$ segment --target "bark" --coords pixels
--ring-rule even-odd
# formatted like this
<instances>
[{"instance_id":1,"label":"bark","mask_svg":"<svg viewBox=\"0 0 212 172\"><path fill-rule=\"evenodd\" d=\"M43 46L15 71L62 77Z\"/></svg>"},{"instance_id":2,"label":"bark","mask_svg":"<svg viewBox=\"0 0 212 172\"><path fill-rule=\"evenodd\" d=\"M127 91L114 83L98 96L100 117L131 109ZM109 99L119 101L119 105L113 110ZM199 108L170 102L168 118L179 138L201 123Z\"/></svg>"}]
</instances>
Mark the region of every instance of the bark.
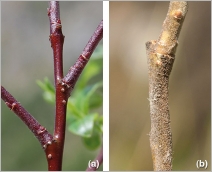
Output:
<instances>
[{"instance_id":1,"label":"bark","mask_svg":"<svg viewBox=\"0 0 212 172\"><path fill-rule=\"evenodd\" d=\"M66 110L68 99L78 79L84 68L88 62L92 54L96 47L103 37L103 21L101 21L85 47L81 54L74 65L70 69L64 78L63 71L63 50L64 36L62 32L62 26L60 18L60 10L58 1L50 1L49 4L48 13L50 24L50 34L49 38L53 51L55 88L56 91L55 120L54 134L52 135L48 132L46 128L39 123L31 114L27 112L17 100L1 85L1 92L2 98L7 106L24 122L37 138L41 144L45 152L49 171L62 171L62 163L64 143L65 139L66 119ZM101 165L103 160L102 149L97 159Z\"/></svg>"},{"instance_id":2,"label":"bark","mask_svg":"<svg viewBox=\"0 0 212 172\"><path fill-rule=\"evenodd\" d=\"M46 128L39 123L16 99L2 86L1 87L1 96L2 100L4 100L6 105L22 120L35 136L39 141L42 147L45 148L46 144L47 143L53 139L53 136L48 132Z\"/></svg>"},{"instance_id":3,"label":"bark","mask_svg":"<svg viewBox=\"0 0 212 172\"><path fill-rule=\"evenodd\" d=\"M169 105L168 100L169 78L175 58L175 54L178 42L179 35L188 7L186 2L170 2L169 9L165 20L163 24L162 32L157 41L153 40L146 43L147 56L148 60L149 82L149 90L150 112L151 123L150 140L150 144L152 155L153 163L153 167L155 171L168 171L172 170L173 151L171 127L170 126L170 120Z\"/></svg>"},{"instance_id":4,"label":"bark","mask_svg":"<svg viewBox=\"0 0 212 172\"><path fill-rule=\"evenodd\" d=\"M60 18L59 3L58 1L50 1L49 4L48 14L50 22L50 38L51 46L53 50L54 68L54 75L56 95L56 112L55 117L54 138L47 146L45 150L46 156L48 163L48 167L49 171L62 171L62 163L64 143L65 139L66 117L66 111L68 99L80 75L90 58L90 57L101 39L102 39L103 35L103 21L101 21L88 43L85 47L82 53L75 63L70 69L68 73L64 78L63 73L63 50L64 36L62 32L62 26Z\"/></svg>"}]
</instances>

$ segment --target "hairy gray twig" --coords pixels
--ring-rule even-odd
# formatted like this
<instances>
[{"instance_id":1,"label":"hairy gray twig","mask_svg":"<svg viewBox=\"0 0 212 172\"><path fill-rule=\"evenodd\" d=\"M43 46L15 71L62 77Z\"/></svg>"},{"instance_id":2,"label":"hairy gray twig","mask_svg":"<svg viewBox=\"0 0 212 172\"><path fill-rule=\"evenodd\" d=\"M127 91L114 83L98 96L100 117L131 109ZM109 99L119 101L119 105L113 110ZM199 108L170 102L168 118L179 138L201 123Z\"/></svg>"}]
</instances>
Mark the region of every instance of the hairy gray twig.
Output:
<instances>
[{"instance_id":1,"label":"hairy gray twig","mask_svg":"<svg viewBox=\"0 0 212 172\"><path fill-rule=\"evenodd\" d=\"M162 32L157 41L153 40L146 43L147 56L148 60L149 80L149 90L150 112L151 122L150 141L150 145L152 153L153 165L155 171L168 171L172 170L173 151L172 148L172 137L170 123L170 117L168 101L168 86L169 78L172 68L174 62L176 49L177 47L179 34L188 8L187 2L178 1L170 2L169 9L165 20L163 24Z\"/></svg>"}]
</instances>

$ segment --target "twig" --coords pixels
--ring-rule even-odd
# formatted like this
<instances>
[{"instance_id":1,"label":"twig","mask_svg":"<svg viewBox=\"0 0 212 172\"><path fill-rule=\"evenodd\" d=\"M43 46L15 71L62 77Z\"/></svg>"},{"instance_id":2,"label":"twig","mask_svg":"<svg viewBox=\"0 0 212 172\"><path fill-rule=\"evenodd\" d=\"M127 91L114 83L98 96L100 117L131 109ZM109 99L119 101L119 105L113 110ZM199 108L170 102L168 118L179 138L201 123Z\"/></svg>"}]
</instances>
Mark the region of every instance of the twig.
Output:
<instances>
[{"instance_id":1,"label":"twig","mask_svg":"<svg viewBox=\"0 0 212 172\"><path fill-rule=\"evenodd\" d=\"M94 50L103 36L103 21L101 21L95 32L84 49L82 53L79 57L77 61L74 65L69 71L65 78L63 78L63 49L64 37L62 33L62 27L60 19L59 2L51 1L49 4L48 14L50 22L50 38L51 46L53 50L54 62L54 73L56 93L56 110L55 121L54 134L53 136L42 126L21 106L19 102L14 99L14 97L2 87L1 88L2 99L6 102L6 105L18 115L25 123L38 139L42 146L45 151L48 164L48 170L53 171L58 171L62 170L62 162L64 142L65 138L66 116L66 110L67 102L72 90L82 71L86 65L92 54ZM101 155L98 162L102 163Z\"/></svg>"},{"instance_id":2,"label":"twig","mask_svg":"<svg viewBox=\"0 0 212 172\"><path fill-rule=\"evenodd\" d=\"M73 88L70 90L71 92L74 87L74 84L75 86L77 80L84 68L91 56L96 47L102 38L103 36L103 21L101 21L97 28L85 47L82 53L79 57L75 64L70 69L68 72L68 74L64 77L63 81L67 86Z\"/></svg>"},{"instance_id":3,"label":"twig","mask_svg":"<svg viewBox=\"0 0 212 172\"><path fill-rule=\"evenodd\" d=\"M67 75L63 79L63 59L62 55L63 49L64 36L62 33L62 27L60 17L59 6L59 2L50 1L49 5L48 14L50 22L50 36L51 46L53 50L54 58L54 73L56 92L56 107L55 124L54 137L54 141L49 144L46 150L46 155L48 162L49 170L62 170L62 161L63 151L65 136L66 116L66 112L67 102L74 87L76 82L87 63L89 59L99 42L102 38L103 34L103 22L102 20L91 38L76 62L73 67L71 67Z\"/></svg>"},{"instance_id":4,"label":"twig","mask_svg":"<svg viewBox=\"0 0 212 172\"><path fill-rule=\"evenodd\" d=\"M50 38L51 46L53 50L54 58L54 68L55 86L60 82L60 81L63 77L63 50L64 36L62 33L62 27L61 23L60 16L59 2L55 1L50 1L49 4L48 14L50 22Z\"/></svg>"},{"instance_id":5,"label":"twig","mask_svg":"<svg viewBox=\"0 0 212 172\"><path fill-rule=\"evenodd\" d=\"M51 46L53 50L54 62L54 76L56 92L56 113L55 118L54 137L54 141L49 144L46 150L46 156L48 163L48 167L50 171L54 170L60 171L62 168L62 162L64 143L65 138L66 116L66 109L68 98L65 88L61 81L63 77L63 49L64 37L62 33L62 27L60 18L59 3L60 2L54 1L50 1L49 4L48 14L50 22L50 38Z\"/></svg>"},{"instance_id":6,"label":"twig","mask_svg":"<svg viewBox=\"0 0 212 172\"><path fill-rule=\"evenodd\" d=\"M149 80L149 90L150 112L151 122L150 141L150 145L152 153L153 165L155 171L168 171L172 170L173 151L172 148L172 137L170 125L170 118L168 100L168 88L169 76L171 72L175 57L175 53L178 42L178 38L187 10L187 2L170 2L169 9L165 20L163 24L163 28L160 36L157 41L150 41L146 43L147 56L148 60Z\"/></svg>"},{"instance_id":7,"label":"twig","mask_svg":"<svg viewBox=\"0 0 212 172\"><path fill-rule=\"evenodd\" d=\"M96 161L94 162L98 161L100 167L101 163L102 165L103 159L103 146L100 150L99 154L97 156L94 161ZM89 167L85 170L88 171L96 171L97 169L97 167Z\"/></svg>"},{"instance_id":8,"label":"twig","mask_svg":"<svg viewBox=\"0 0 212 172\"><path fill-rule=\"evenodd\" d=\"M24 122L33 133L39 141L44 150L49 141L51 141L53 138L53 136L48 132L46 128L39 124L31 114L27 112L17 100L2 86L1 87L1 97L5 102L5 103L10 109L11 110Z\"/></svg>"}]
</instances>

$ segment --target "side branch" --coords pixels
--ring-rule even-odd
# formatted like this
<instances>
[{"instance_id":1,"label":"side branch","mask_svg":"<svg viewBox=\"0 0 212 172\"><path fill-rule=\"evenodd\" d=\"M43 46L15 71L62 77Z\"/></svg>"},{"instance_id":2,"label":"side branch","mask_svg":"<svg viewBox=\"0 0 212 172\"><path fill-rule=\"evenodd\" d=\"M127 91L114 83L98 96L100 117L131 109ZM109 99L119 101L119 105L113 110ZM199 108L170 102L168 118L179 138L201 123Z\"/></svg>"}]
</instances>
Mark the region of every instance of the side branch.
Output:
<instances>
[{"instance_id":1,"label":"side branch","mask_svg":"<svg viewBox=\"0 0 212 172\"><path fill-rule=\"evenodd\" d=\"M165 21L164 21L162 30L161 35L160 35L154 50L155 50L155 52L162 54L170 55L174 55L178 44L178 39L181 28L187 11L187 2L179 1L172 1L174 2L170 2L169 8Z\"/></svg>"},{"instance_id":2,"label":"side branch","mask_svg":"<svg viewBox=\"0 0 212 172\"><path fill-rule=\"evenodd\" d=\"M149 86L150 115L151 121L150 141L151 153L152 151L153 166L155 171L168 171L172 170L173 151L172 148L172 137L170 123L170 117L168 101L168 89L169 77L171 72L175 57L175 53L178 42L179 35L187 10L187 2L170 2L170 4L167 16L163 24L163 28L160 36L157 41L153 40L146 43L147 56L148 60Z\"/></svg>"},{"instance_id":3,"label":"side branch","mask_svg":"<svg viewBox=\"0 0 212 172\"><path fill-rule=\"evenodd\" d=\"M44 149L45 149L48 142L52 141L53 137L47 130L46 128L39 124L37 120L21 106L21 104L5 89L2 85L1 88L1 96L5 103L10 109L11 110L22 120L33 133L39 141Z\"/></svg>"},{"instance_id":4,"label":"side branch","mask_svg":"<svg viewBox=\"0 0 212 172\"><path fill-rule=\"evenodd\" d=\"M103 21L101 21L97 28L85 47L82 53L79 57L75 64L70 69L68 72L68 74L64 77L63 82L64 83L69 87L70 87L70 92L73 89L80 75L87 63L96 47L102 38L103 36Z\"/></svg>"},{"instance_id":5,"label":"side branch","mask_svg":"<svg viewBox=\"0 0 212 172\"><path fill-rule=\"evenodd\" d=\"M98 161L100 167L101 163L102 165L103 159L103 148L101 148L101 149L95 160L94 159L95 162ZM95 171L98 169L95 167L90 167L89 169L89 167L85 170L88 171Z\"/></svg>"}]
</instances>

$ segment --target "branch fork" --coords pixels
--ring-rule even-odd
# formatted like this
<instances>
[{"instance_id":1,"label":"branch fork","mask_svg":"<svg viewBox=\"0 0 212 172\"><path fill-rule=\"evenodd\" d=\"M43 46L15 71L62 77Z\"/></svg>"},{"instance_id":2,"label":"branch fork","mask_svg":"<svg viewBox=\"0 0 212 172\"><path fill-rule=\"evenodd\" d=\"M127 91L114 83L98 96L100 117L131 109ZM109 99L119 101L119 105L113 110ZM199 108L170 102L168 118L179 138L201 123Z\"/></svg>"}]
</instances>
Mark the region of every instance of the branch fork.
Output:
<instances>
[{"instance_id":1,"label":"branch fork","mask_svg":"<svg viewBox=\"0 0 212 172\"><path fill-rule=\"evenodd\" d=\"M46 158L48 162L48 171L58 171L62 170L62 164L63 150L65 138L66 116L66 108L68 100L73 89L80 75L90 58L90 57L103 36L103 22L102 20L93 35L88 42L83 51L74 65L70 69L65 77L63 75L63 50L64 36L62 33L62 26L60 18L59 2L55 1L51 1L47 10L50 22L50 34L49 39L53 50L54 68L54 75L56 94L56 109L55 122L54 133L53 135L48 132L46 128L38 123L31 114L27 112L15 98L1 85L1 92L2 98L7 106L24 122L37 138L39 141L46 154ZM100 156L100 161L103 156Z\"/></svg>"}]
</instances>

